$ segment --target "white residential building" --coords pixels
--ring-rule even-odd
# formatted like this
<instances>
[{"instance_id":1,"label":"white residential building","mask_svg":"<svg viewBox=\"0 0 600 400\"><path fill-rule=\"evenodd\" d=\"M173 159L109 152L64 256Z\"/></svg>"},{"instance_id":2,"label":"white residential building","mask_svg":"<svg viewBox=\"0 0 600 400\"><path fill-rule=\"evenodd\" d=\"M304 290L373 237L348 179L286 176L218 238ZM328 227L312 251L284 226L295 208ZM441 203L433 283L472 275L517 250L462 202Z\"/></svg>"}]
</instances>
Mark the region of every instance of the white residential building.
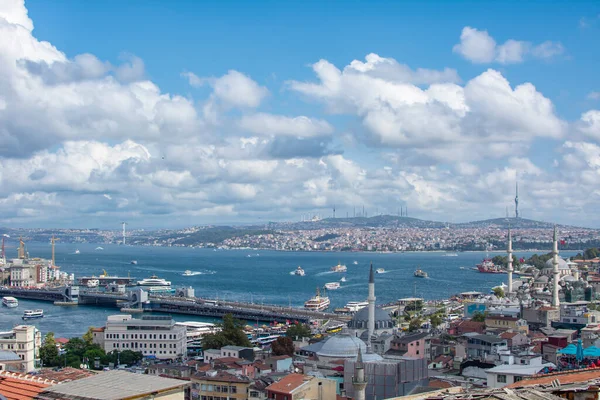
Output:
<instances>
[{"instance_id":1,"label":"white residential building","mask_svg":"<svg viewBox=\"0 0 600 400\"><path fill-rule=\"evenodd\" d=\"M176 326L174 320L169 316L143 316L139 318L134 318L130 315L121 314L109 316L103 332L95 332L94 342L103 347L106 352L130 350L141 353L145 356L154 356L159 359L174 359L187 355L187 347L186 328L182 326Z\"/></svg>"},{"instance_id":2,"label":"white residential building","mask_svg":"<svg viewBox=\"0 0 600 400\"><path fill-rule=\"evenodd\" d=\"M0 332L0 350L6 352L14 352L21 359L20 363L11 362L4 365L0 364L0 369L6 369L11 371L27 373L35 370L39 359L39 351L42 341L40 332L35 326L25 325L18 325L10 331Z\"/></svg>"}]
</instances>

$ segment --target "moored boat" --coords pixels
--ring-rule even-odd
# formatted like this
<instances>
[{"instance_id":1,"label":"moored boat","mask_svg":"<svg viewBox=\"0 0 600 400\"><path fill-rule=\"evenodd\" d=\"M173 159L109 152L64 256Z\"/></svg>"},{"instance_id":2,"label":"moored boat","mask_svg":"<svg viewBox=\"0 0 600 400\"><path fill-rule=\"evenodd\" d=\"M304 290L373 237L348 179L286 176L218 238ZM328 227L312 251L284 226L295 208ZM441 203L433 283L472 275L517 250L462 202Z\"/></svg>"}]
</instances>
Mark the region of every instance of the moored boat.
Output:
<instances>
[{"instance_id":1,"label":"moored boat","mask_svg":"<svg viewBox=\"0 0 600 400\"><path fill-rule=\"evenodd\" d=\"M480 264L477 264L477 270L481 273L501 274L506 272L502 270L499 266L495 265L493 261L489 258L485 258Z\"/></svg>"},{"instance_id":2,"label":"moored boat","mask_svg":"<svg viewBox=\"0 0 600 400\"><path fill-rule=\"evenodd\" d=\"M137 282L137 285L140 286L161 287L162 286L171 286L171 282L161 278L159 278L155 275L153 275L149 278L146 278L142 280Z\"/></svg>"},{"instance_id":3,"label":"moored boat","mask_svg":"<svg viewBox=\"0 0 600 400\"><path fill-rule=\"evenodd\" d=\"M2 305L7 307L10 308L14 308L18 307L18 301L16 298L9 296L7 296L2 298Z\"/></svg>"},{"instance_id":4,"label":"moored boat","mask_svg":"<svg viewBox=\"0 0 600 400\"><path fill-rule=\"evenodd\" d=\"M423 278L428 278L428 274L424 271L419 268L414 272L414 276L416 277Z\"/></svg>"},{"instance_id":5,"label":"moored boat","mask_svg":"<svg viewBox=\"0 0 600 400\"><path fill-rule=\"evenodd\" d=\"M43 318L43 311L42 309L38 309L36 310L25 310L23 315L22 318L24 320L32 319Z\"/></svg>"},{"instance_id":6,"label":"moored boat","mask_svg":"<svg viewBox=\"0 0 600 400\"><path fill-rule=\"evenodd\" d=\"M316 311L322 311L328 308L330 304L330 299L326 296L321 296L320 293L319 288L317 288L315 296L305 302L304 307L309 310Z\"/></svg>"},{"instance_id":7,"label":"moored boat","mask_svg":"<svg viewBox=\"0 0 600 400\"><path fill-rule=\"evenodd\" d=\"M94 288L99 286L100 282L98 279L89 279L86 284L88 288Z\"/></svg>"}]
</instances>

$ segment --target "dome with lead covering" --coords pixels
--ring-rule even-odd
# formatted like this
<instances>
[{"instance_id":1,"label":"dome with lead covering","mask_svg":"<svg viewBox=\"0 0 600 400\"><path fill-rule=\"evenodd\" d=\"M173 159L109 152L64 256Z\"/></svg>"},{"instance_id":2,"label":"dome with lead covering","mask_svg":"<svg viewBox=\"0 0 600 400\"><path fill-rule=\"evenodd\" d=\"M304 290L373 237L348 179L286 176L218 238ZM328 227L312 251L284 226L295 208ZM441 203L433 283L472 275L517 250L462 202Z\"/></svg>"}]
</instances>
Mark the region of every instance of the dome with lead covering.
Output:
<instances>
[{"instance_id":1,"label":"dome with lead covering","mask_svg":"<svg viewBox=\"0 0 600 400\"><path fill-rule=\"evenodd\" d=\"M358 338L346 332L342 332L326 339L321 349L317 352L317 356L339 359L340 358L349 358L353 359L357 357L359 348L363 354L366 353L366 346L364 342Z\"/></svg>"},{"instance_id":2,"label":"dome with lead covering","mask_svg":"<svg viewBox=\"0 0 600 400\"><path fill-rule=\"evenodd\" d=\"M392 329L394 326L394 322L392 318L388 312L380 308L375 308L375 330L388 329ZM368 307L364 307L355 314L352 319L348 323L348 327L352 329L368 329Z\"/></svg>"},{"instance_id":3,"label":"dome with lead covering","mask_svg":"<svg viewBox=\"0 0 600 400\"><path fill-rule=\"evenodd\" d=\"M559 270L570 270L570 266L569 265L563 258L559 257L558 258L558 266ZM545 262L545 269L552 269L554 268L553 263L553 259L551 258Z\"/></svg>"}]
</instances>

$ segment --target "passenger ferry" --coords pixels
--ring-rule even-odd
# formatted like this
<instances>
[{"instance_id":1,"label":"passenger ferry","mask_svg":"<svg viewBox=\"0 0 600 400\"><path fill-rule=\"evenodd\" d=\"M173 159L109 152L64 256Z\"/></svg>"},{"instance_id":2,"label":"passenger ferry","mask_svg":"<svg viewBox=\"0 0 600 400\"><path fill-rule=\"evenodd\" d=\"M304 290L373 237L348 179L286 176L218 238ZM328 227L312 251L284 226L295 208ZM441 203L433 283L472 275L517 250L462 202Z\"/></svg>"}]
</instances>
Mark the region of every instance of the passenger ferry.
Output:
<instances>
[{"instance_id":1,"label":"passenger ferry","mask_svg":"<svg viewBox=\"0 0 600 400\"><path fill-rule=\"evenodd\" d=\"M171 282L161 278L159 278L155 275L153 275L149 278L146 278L142 280L137 282L138 287L139 286L150 286L154 287L163 286L171 286Z\"/></svg>"},{"instance_id":2,"label":"passenger ferry","mask_svg":"<svg viewBox=\"0 0 600 400\"><path fill-rule=\"evenodd\" d=\"M305 272L299 265L296 270L294 272L295 275L300 276L305 276Z\"/></svg>"},{"instance_id":3,"label":"passenger ferry","mask_svg":"<svg viewBox=\"0 0 600 400\"><path fill-rule=\"evenodd\" d=\"M340 287L340 283L338 282L329 282L331 283L326 283L324 286L326 289L331 290L339 289Z\"/></svg>"},{"instance_id":4,"label":"passenger ferry","mask_svg":"<svg viewBox=\"0 0 600 400\"><path fill-rule=\"evenodd\" d=\"M347 269L346 265L342 265L341 263L338 263L338 265L331 267L331 271L334 272L346 272L347 270Z\"/></svg>"},{"instance_id":5,"label":"passenger ferry","mask_svg":"<svg viewBox=\"0 0 600 400\"><path fill-rule=\"evenodd\" d=\"M2 298L2 305L7 307L10 308L16 308L18 305L18 301L16 298L9 296Z\"/></svg>"},{"instance_id":6,"label":"passenger ferry","mask_svg":"<svg viewBox=\"0 0 600 400\"><path fill-rule=\"evenodd\" d=\"M356 312L363 308L368 306L368 302L366 301L350 301L352 302L348 302L345 306L349 311L350 312Z\"/></svg>"},{"instance_id":7,"label":"passenger ferry","mask_svg":"<svg viewBox=\"0 0 600 400\"><path fill-rule=\"evenodd\" d=\"M325 296L320 296L320 292L318 287L316 291L316 296L312 298L305 302L304 307L309 310L316 311L322 311L328 308L330 304L329 298Z\"/></svg>"},{"instance_id":8,"label":"passenger ferry","mask_svg":"<svg viewBox=\"0 0 600 400\"><path fill-rule=\"evenodd\" d=\"M420 269L417 269L414 273L415 278L416 277L423 278L428 278L428 274Z\"/></svg>"},{"instance_id":9,"label":"passenger ferry","mask_svg":"<svg viewBox=\"0 0 600 400\"><path fill-rule=\"evenodd\" d=\"M24 320L40 318L43 318L43 311L42 309L38 309L36 310L25 310L23 315L22 318Z\"/></svg>"}]
</instances>

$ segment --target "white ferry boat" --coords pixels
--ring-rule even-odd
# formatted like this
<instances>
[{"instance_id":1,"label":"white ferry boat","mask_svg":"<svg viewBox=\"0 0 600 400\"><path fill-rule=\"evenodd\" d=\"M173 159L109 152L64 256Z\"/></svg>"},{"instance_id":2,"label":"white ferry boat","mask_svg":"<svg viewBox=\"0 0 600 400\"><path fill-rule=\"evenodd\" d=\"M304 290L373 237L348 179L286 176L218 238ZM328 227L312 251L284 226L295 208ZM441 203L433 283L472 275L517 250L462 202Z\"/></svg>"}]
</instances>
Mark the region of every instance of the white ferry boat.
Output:
<instances>
[{"instance_id":1,"label":"white ferry boat","mask_svg":"<svg viewBox=\"0 0 600 400\"><path fill-rule=\"evenodd\" d=\"M325 296L321 296L318 288L317 287L316 295L304 303L304 307L309 310L318 311L322 311L328 308L330 304L329 298Z\"/></svg>"},{"instance_id":2,"label":"white ferry boat","mask_svg":"<svg viewBox=\"0 0 600 400\"><path fill-rule=\"evenodd\" d=\"M38 309L36 310L25 310L23 315L22 318L24 320L40 318L43 318L43 311L42 309Z\"/></svg>"},{"instance_id":3,"label":"white ferry boat","mask_svg":"<svg viewBox=\"0 0 600 400\"><path fill-rule=\"evenodd\" d=\"M347 272L347 268L346 265L342 265L341 263L338 263L338 265L331 267L331 271L334 272Z\"/></svg>"},{"instance_id":4,"label":"white ferry boat","mask_svg":"<svg viewBox=\"0 0 600 400\"><path fill-rule=\"evenodd\" d=\"M424 271L420 270L422 269L418 269L414 272L414 276L416 277L423 278L428 278L428 274Z\"/></svg>"},{"instance_id":5,"label":"white ferry boat","mask_svg":"<svg viewBox=\"0 0 600 400\"><path fill-rule=\"evenodd\" d=\"M191 270L187 270L181 275L186 276L192 276L194 275Z\"/></svg>"},{"instance_id":6,"label":"white ferry boat","mask_svg":"<svg viewBox=\"0 0 600 400\"><path fill-rule=\"evenodd\" d=\"M161 278L159 278L155 275L153 275L149 278L146 278L142 280L137 282L138 287L139 286L149 286L153 287L166 286L171 286L171 282Z\"/></svg>"},{"instance_id":7,"label":"white ferry boat","mask_svg":"<svg viewBox=\"0 0 600 400\"><path fill-rule=\"evenodd\" d=\"M9 296L2 298L2 305L7 307L10 308L16 308L18 305L18 301L16 298Z\"/></svg>"},{"instance_id":8,"label":"white ferry boat","mask_svg":"<svg viewBox=\"0 0 600 400\"><path fill-rule=\"evenodd\" d=\"M88 288L94 288L98 287L100 283L99 279L89 279L86 284Z\"/></svg>"},{"instance_id":9,"label":"white ferry boat","mask_svg":"<svg viewBox=\"0 0 600 400\"><path fill-rule=\"evenodd\" d=\"M338 282L329 282L331 283L327 283L323 286L328 290L335 290L340 288L340 283Z\"/></svg>"},{"instance_id":10,"label":"white ferry boat","mask_svg":"<svg viewBox=\"0 0 600 400\"><path fill-rule=\"evenodd\" d=\"M352 302L348 302L345 306L350 312L356 312L363 308L368 306L368 302L366 301L350 301Z\"/></svg>"},{"instance_id":11,"label":"white ferry boat","mask_svg":"<svg viewBox=\"0 0 600 400\"><path fill-rule=\"evenodd\" d=\"M299 266L298 266L294 273L295 275L300 276L305 276L305 271Z\"/></svg>"}]
</instances>

